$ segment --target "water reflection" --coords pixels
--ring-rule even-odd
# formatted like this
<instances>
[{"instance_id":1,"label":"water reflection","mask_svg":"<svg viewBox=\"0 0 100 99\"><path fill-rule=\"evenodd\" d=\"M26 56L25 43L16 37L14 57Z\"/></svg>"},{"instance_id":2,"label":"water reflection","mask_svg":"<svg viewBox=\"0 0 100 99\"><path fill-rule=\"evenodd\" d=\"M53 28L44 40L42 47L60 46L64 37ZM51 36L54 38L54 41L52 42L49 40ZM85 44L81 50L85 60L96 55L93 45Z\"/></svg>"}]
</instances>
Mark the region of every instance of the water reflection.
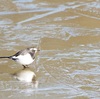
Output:
<instances>
[{"instance_id":1,"label":"water reflection","mask_svg":"<svg viewBox=\"0 0 100 99\"><path fill-rule=\"evenodd\" d=\"M14 77L14 78L20 81L28 83L33 83L36 89L38 86L38 81L36 79L36 75L31 68L27 67L26 67L22 69L17 71L11 75Z\"/></svg>"}]
</instances>

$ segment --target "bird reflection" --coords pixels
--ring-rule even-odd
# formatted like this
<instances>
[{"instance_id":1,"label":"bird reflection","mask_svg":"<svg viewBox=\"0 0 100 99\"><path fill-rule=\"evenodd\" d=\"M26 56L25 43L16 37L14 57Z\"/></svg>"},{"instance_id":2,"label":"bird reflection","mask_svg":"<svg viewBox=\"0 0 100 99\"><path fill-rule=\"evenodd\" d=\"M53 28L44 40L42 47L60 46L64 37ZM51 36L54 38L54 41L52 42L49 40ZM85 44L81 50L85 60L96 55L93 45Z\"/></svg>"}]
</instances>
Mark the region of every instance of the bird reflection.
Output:
<instances>
[{"instance_id":1,"label":"bird reflection","mask_svg":"<svg viewBox=\"0 0 100 99\"><path fill-rule=\"evenodd\" d=\"M36 89L38 86L38 81L36 79L36 75L33 71L33 70L30 69L32 68L26 67L22 69L17 71L16 72L12 74L14 78L20 81L29 83L33 83Z\"/></svg>"}]
</instances>

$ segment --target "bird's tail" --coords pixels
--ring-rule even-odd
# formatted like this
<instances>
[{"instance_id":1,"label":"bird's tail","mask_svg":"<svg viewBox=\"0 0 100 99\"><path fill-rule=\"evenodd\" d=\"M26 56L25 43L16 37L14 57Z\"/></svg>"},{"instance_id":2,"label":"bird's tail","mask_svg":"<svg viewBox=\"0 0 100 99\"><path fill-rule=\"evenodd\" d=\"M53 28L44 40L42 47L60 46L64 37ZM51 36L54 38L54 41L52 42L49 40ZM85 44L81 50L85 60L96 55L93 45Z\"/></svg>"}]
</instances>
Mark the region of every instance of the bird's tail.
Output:
<instances>
[{"instance_id":1,"label":"bird's tail","mask_svg":"<svg viewBox=\"0 0 100 99\"><path fill-rule=\"evenodd\" d=\"M11 56L2 56L4 57L0 57L1 58L11 58Z\"/></svg>"}]
</instances>

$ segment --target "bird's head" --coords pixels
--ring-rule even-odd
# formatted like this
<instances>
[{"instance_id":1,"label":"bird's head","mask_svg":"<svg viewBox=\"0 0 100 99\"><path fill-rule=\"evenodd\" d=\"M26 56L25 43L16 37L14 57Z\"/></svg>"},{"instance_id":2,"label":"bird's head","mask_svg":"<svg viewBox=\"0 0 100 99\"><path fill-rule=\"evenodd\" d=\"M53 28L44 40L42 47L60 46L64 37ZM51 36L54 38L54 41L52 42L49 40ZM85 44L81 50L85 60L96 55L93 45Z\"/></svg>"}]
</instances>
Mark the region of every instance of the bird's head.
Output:
<instances>
[{"instance_id":1,"label":"bird's head","mask_svg":"<svg viewBox=\"0 0 100 99\"><path fill-rule=\"evenodd\" d=\"M35 52L35 53L39 51L40 51L40 50L34 47L30 47L29 49L31 52Z\"/></svg>"}]
</instances>

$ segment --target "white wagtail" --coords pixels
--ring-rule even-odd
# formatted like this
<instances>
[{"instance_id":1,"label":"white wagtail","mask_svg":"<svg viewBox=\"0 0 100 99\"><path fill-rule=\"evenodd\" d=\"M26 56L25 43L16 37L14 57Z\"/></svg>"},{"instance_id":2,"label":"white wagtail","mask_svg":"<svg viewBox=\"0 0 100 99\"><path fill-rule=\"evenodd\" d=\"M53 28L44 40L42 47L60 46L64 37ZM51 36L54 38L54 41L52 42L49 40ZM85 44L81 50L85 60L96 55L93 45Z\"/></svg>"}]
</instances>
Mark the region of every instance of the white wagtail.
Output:
<instances>
[{"instance_id":1,"label":"white wagtail","mask_svg":"<svg viewBox=\"0 0 100 99\"><path fill-rule=\"evenodd\" d=\"M34 47L30 47L28 48L27 48L18 52L15 54L11 56L9 56L5 57L7 56L1 57L0 58L8 58L13 60L24 66L24 68L29 66L28 65L32 63L34 61L36 52L39 51L41 51Z\"/></svg>"}]
</instances>

